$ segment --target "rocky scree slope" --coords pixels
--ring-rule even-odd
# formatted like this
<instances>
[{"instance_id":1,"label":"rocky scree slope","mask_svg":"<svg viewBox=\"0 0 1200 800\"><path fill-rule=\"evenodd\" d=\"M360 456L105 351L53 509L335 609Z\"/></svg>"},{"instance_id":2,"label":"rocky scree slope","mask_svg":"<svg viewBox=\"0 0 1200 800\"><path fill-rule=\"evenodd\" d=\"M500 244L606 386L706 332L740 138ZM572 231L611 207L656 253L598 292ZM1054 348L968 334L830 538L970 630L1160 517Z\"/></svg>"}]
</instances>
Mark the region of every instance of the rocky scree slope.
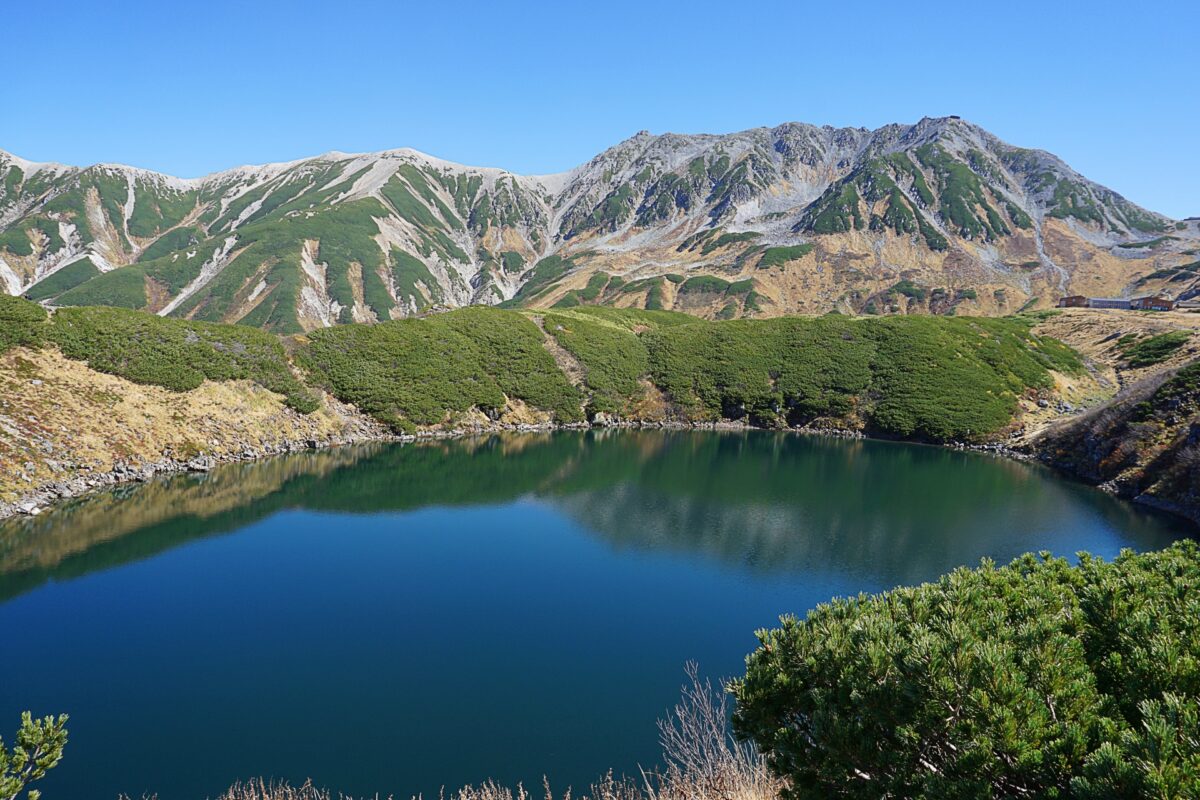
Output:
<instances>
[{"instance_id":1,"label":"rocky scree slope","mask_svg":"<svg viewBox=\"0 0 1200 800\"><path fill-rule=\"evenodd\" d=\"M1098 386L1106 387L1105 397L1084 402L1087 408L1080 413L1051 413L1045 426L1037 424L1037 413L1027 416L1029 450L1048 463L1125 498L1173 511L1200 522L1200 319L1190 314L1145 314L1134 312L1108 312L1071 309L1047 315L1034 329L1038 334L1067 342L1083 356ZM1060 385L1059 396L1071 394Z\"/></svg>"},{"instance_id":2,"label":"rocky scree slope","mask_svg":"<svg viewBox=\"0 0 1200 800\"><path fill-rule=\"evenodd\" d=\"M358 155L333 153L293 162L244 167L186 181L117 164L83 168L34 163L0 152L0 287L51 305L114 305L196 320L236 322L291 334L348 322L374 322L471 304L559 307L594 304L673 309L719 318L837 310L859 313L1004 313L1066 293L1111 294L1163 291L1182 297L1200 292L1200 221L1174 221L1145 210L1083 177L1048 152L1012 147L971 123L951 116L873 130L790 124L725 135L638 134L563 175L531 176L454 164L409 149Z\"/></svg>"},{"instance_id":3,"label":"rocky scree slope","mask_svg":"<svg viewBox=\"0 0 1200 800\"><path fill-rule=\"evenodd\" d=\"M1097 408L1080 417L1049 428L1035 444L1042 460L1127 498L1182 514L1200 523L1200 358L1181 368L1147 378L1123 391L1114 401Z\"/></svg>"}]
</instances>

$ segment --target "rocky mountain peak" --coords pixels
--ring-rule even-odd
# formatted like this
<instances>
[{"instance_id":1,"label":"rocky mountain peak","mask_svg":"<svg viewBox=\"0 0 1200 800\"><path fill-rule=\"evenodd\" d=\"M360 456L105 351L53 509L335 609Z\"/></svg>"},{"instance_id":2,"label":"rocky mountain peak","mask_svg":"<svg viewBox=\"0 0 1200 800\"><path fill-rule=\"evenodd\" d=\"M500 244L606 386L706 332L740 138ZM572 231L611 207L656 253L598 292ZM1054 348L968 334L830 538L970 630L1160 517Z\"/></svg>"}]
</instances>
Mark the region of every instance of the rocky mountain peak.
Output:
<instances>
[{"instance_id":1,"label":"rocky mountain peak","mask_svg":"<svg viewBox=\"0 0 1200 800\"><path fill-rule=\"evenodd\" d=\"M199 319L238 321L280 330L300 330L335 322L380 320L471 303L546 304L584 302L660 306L732 316L835 309L860 313L899 311L1002 313L1070 291L1111 294L1169 289L1175 296L1198 290L1195 273L1184 271L1197 233L1084 178L1051 153L1011 146L967 120L949 115L871 129L792 122L722 135L639 132L565 174L537 177L450 162L409 148L360 154L332 151L314 158L237 168L186 181L122 165L40 165L0 152L0 285L48 303L121 305ZM721 285L746 287L728 295Z\"/></svg>"}]
</instances>

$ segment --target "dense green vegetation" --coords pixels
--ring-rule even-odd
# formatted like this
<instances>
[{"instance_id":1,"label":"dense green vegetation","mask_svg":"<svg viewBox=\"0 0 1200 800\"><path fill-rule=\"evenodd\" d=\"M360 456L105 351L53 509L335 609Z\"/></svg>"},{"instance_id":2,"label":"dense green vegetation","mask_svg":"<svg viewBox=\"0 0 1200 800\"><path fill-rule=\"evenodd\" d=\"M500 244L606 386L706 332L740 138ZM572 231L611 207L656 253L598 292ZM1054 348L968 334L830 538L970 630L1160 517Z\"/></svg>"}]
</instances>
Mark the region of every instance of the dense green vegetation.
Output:
<instances>
[{"instance_id":1,"label":"dense green vegetation","mask_svg":"<svg viewBox=\"0 0 1200 800\"><path fill-rule=\"evenodd\" d=\"M574 267L574 262L569 258L553 255L538 261L529 274L525 282L514 297L500 306L504 307L514 307L542 292Z\"/></svg>"},{"instance_id":2,"label":"dense green vegetation","mask_svg":"<svg viewBox=\"0 0 1200 800\"><path fill-rule=\"evenodd\" d=\"M156 185L153 191L142 181L136 181L134 186L135 202L128 226L130 234L136 237L149 237L154 236L178 224L196 205L197 195L194 190L180 191Z\"/></svg>"},{"instance_id":3,"label":"dense green vegetation","mask_svg":"<svg viewBox=\"0 0 1200 800\"><path fill-rule=\"evenodd\" d=\"M677 248L679 252L700 250L701 255L707 255L719 249L736 244L749 243L760 237L762 233L751 231L732 233L724 233L718 228L712 228L703 230L686 238Z\"/></svg>"},{"instance_id":4,"label":"dense green vegetation","mask_svg":"<svg viewBox=\"0 0 1200 800\"><path fill-rule=\"evenodd\" d=\"M193 227L181 227L168 231L156 240L138 255L138 262L151 261L168 255L174 252L194 246L203 238L203 230Z\"/></svg>"},{"instance_id":5,"label":"dense green vegetation","mask_svg":"<svg viewBox=\"0 0 1200 800\"><path fill-rule=\"evenodd\" d=\"M919 234L931 250L946 250L949 242L926 217L922 209L932 207L936 199L923 174L905 153L893 153L885 157L870 159L843 179L831 185L805 213L794 230L820 234L837 233L867 227L873 231L891 230L897 235ZM883 202L882 214L871 213L868 221L864 216L863 204L868 209ZM967 178L957 171L958 166L973 176L966 166L951 162L955 167L956 187ZM917 200L911 200L901 187L901 182L907 183Z\"/></svg>"},{"instance_id":6,"label":"dense green vegetation","mask_svg":"<svg viewBox=\"0 0 1200 800\"><path fill-rule=\"evenodd\" d=\"M428 304L424 294L428 293L430 302L442 302L441 286L424 263L410 254L394 247L391 252L393 265L391 270L394 280L395 290L398 297L407 297L414 301L417 309L424 309ZM379 287L383 292L378 301L385 309L391 306L382 283ZM420 291L424 287L425 292Z\"/></svg>"},{"instance_id":7,"label":"dense green vegetation","mask_svg":"<svg viewBox=\"0 0 1200 800\"><path fill-rule=\"evenodd\" d=\"M1157 388L1148 400L1139 403L1133 408L1135 421L1143 422L1158 416L1165 417L1172 415L1185 416L1200 413L1200 359L1187 364Z\"/></svg>"},{"instance_id":8,"label":"dense green vegetation","mask_svg":"<svg viewBox=\"0 0 1200 800\"><path fill-rule=\"evenodd\" d=\"M586 368L585 382L591 394L588 404L589 412L628 414L634 402L642 396L643 390L639 380L649 372L649 355L640 337L616 323L595 315L581 311L567 314L546 314L543 322L545 330Z\"/></svg>"},{"instance_id":9,"label":"dense green vegetation","mask_svg":"<svg viewBox=\"0 0 1200 800\"><path fill-rule=\"evenodd\" d=\"M603 272L599 272L590 276L586 286L581 289L569 291L553 305L553 308L568 308L578 306L586 302L590 303L598 300L607 289L619 290L625 285L621 280Z\"/></svg>"},{"instance_id":10,"label":"dense green vegetation","mask_svg":"<svg viewBox=\"0 0 1200 800\"><path fill-rule=\"evenodd\" d=\"M701 253L706 256L717 249L734 244L750 242L762 235L758 232L750 231L735 233L722 233L713 240L705 242L701 248Z\"/></svg>"},{"instance_id":11,"label":"dense green vegetation","mask_svg":"<svg viewBox=\"0 0 1200 800\"><path fill-rule=\"evenodd\" d=\"M1012 319L954 319L913 317L855 320L829 315L818 319L784 318L757 321L701 322L643 333L650 356L651 378L687 415L710 419L747 417L760 425L801 424L818 417L854 417L877 434L938 440L987 437L1010 422L1019 395L1030 389L1048 389L1052 384L1049 369L1073 372L1082 366L1073 352L1059 343L1031 335L1027 321Z\"/></svg>"},{"instance_id":12,"label":"dense green vegetation","mask_svg":"<svg viewBox=\"0 0 1200 800\"><path fill-rule=\"evenodd\" d=\"M103 273L97 270L95 274L81 282L68 288L50 282L58 273L47 278L48 289L45 299L52 300L54 304L64 306L113 306L140 310L146 306L146 278L153 275L151 268L137 264ZM42 284L33 286L28 295L33 298L40 299ZM53 294L62 288L66 288L61 293ZM59 271L69 270L74 264ZM82 264L89 261L85 260L77 263Z\"/></svg>"},{"instance_id":13,"label":"dense green vegetation","mask_svg":"<svg viewBox=\"0 0 1200 800\"><path fill-rule=\"evenodd\" d=\"M1012 231L989 202L988 195L979 177L969 165L958 160L940 146L925 144L915 150L917 158L936 175L939 191L939 211L943 219L956 228L960 236L970 239L977 238L993 240Z\"/></svg>"},{"instance_id":14,"label":"dense green vegetation","mask_svg":"<svg viewBox=\"0 0 1200 800\"><path fill-rule=\"evenodd\" d=\"M184 321L119 308L88 307L59 309L54 315L45 336L69 358L86 362L93 369L140 383L157 385L176 391L195 389L205 380L219 381L245 379L284 395L288 405L303 413L315 410L319 403L291 373L287 357L278 338L272 334L249 327Z\"/></svg>"},{"instance_id":15,"label":"dense green vegetation","mask_svg":"<svg viewBox=\"0 0 1200 800\"><path fill-rule=\"evenodd\" d=\"M805 214L800 224L801 228L818 234L828 234L848 231L852 229L862 229L865 225L860 206L860 198L853 182L845 181L831 185Z\"/></svg>"},{"instance_id":16,"label":"dense green vegetation","mask_svg":"<svg viewBox=\"0 0 1200 800\"><path fill-rule=\"evenodd\" d=\"M422 318L320 329L297 341L296 358L317 384L399 430L440 423L476 408L494 416L512 399L550 413L560 422L581 421L587 411L630 415L649 383L662 392L672 415L685 420L742 419L768 427L808 424L818 419L887 436L938 441L987 438L1010 424L1020 395L1052 387L1051 370L1071 373L1081 368L1076 354L1061 343L1032 335L1028 319L902 317L855 319L840 316L710 321L671 312L588 306L527 313L482 306ZM6 322L0 345L49 343L98 370L179 391L194 388L205 380L249 379L284 395L291 407L308 412L318 403L290 370L290 363L276 335L249 327L187 321L114 307L61 308L49 321L39 305L8 297L0 307L0 321ZM700 275L678 285L680 295L724 296L730 317L755 302L752 280L731 282ZM546 347L550 335L584 367L582 391L571 384ZM530 319L542 315L544 332ZM593 288L609 280L600 273Z\"/></svg>"},{"instance_id":17,"label":"dense green vegetation","mask_svg":"<svg viewBox=\"0 0 1200 800\"><path fill-rule=\"evenodd\" d=\"M40 232L43 239L45 252L55 252L64 246L64 242L59 233L58 224L53 220L42 217L35 217L24 220L20 223L11 227L0 234L0 250L4 250L16 256L28 256L34 253L32 234L35 230Z\"/></svg>"},{"instance_id":18,"label":"dense green vegetation","mask_svg":"<svg viewBox=\"0 0 1200 800\"><path fill-rule=\"evenodd\" d=\"M901 294L911 299L921 301L925 299L927 295L926 289L916 284L912 280L905 279L898 282L889 288L888 292L892 294Z\"/></svg>"},{"instance_id":19,"label":"dense green vegetation","mask_svg":"<svg viewBox=\"0 0 1200 800\"><path fill-rule=\"evenodd\" d=\"M1149 366L1163 362L1190 340L1192 332L1183 330L1177 330L1141 338L1123 339L1117 343L1127 364L1131 367L1137 368Z\"/></svg>"},{"instance_id":20,"label":"dense green vegetation","mask_svg":"<svg viewBox=\"0 0 1200 800\"><path fill-rule=\"evenodd\" d=\"M740 294L749 291L752 287L752 281L744 280L733 282L727 281L718 277L709 275L698 275L685 279L679 286L678 293L683 295L694 294L723 294L727 293Z\"/></svg>"},{"instance_id":21,"label":"dense green vegetation","mask_svg":"<svg viewBox=\"0 0 1200 800\"><path fill-rule=\"evenodd\" d=\"M589 307L572 313L584 316L588 319L598 320L631 333L643 332L647 330L696 323L698 318L684 313L671 311L647 311L638 309L607 307Z\"/></svg>"},{"instance_id":22,"label":"dense green vegetation","mask_svg":"<svg viewBox=\"0 0 1200 800\"><path fill-rule=\"evenodd\" d=\"M542 331L521 313L485 307L472 307L420 319L405 319L373 325L349 325L314 331L297 356L316 382L328 387L336 395L400 430L442 422L450 414L466 412L475 406L493 415L503 409L506 396L552 412L560 422L581 421L580 398L544 347Z\"/></svg>"},{"instance_id":23,"label":"dense green vegetation","mask_svg":"<svg viewBox=\"0 0 1200 800\"><path fill-rule=\"evenodd\" d=\"M90 258L83 258L64 266L32 286L25 292L25 296L33 300L46 300L54 298L74 287L100 275L100 271L93 263Z\"/></svg>"},{"instance_id":24,"label":"dense green vegetation","mask_svg":"<svg viewBox=\"0 0 1200 800\"><path fill-rule=\"evenodd\" d=\"M0 355L17 346L37 347L44 341L47 313L41 306L23 299L0 293Z\"/></svg>"},{"instance_id":25,"label":"dense green vegetation","mask_svg":"<svg viewBox=\"0 0 1200 800\"><path fill-rule=\"evenodd\" d=\"M811 243L791 246L770 247L764 250L757 265L758 269L767 269L777 266L781 266L791 261L797 260L812 252L814 247Z\"/></svg>"},{"instance_id":26,"label":"dense green vegetation","mask_svg":"<svg viewBox=\"0 0 1200 800\"><path fill-rule=\"evenodd\" d=\"M986 562L977 570L959 570L931 584L818 605L804 620L785 616L779 629L759 633L760 648L748 659L746 675L732 687L737 697L736 730L756 743L778 774L790 782L785 794L793 798L965 798L1014 797L1103 798L1195 797L1200 788L1200 547L1187 540L1161 552L1138 555L1127 551L1110 564L1084 555L1076 568L1064 560L1027 555L1002 568Z\"/></svg>"},{"instance_id":27,"label":"dense green vegetation","mask_svg":"<svg viewBox=\"0 0 1200 800\"><path fill-rule=\"evenodd\" d=\"M1053 193L1049 215L1053 217L1062 218L1072 217L1085 222L1105 223L1105 218L1100 208L1081 184L1061 177L1053 182Z\"/></svg>"},{"instance_id":28,"label":"dense green vegetation","mask_svg":"<svg viewBox=\"0 0 1200 800\"><path fill-rule=\"evenodd\" d=\"M520 253L513 251L505 251L500 253L501 261L504 271L511 274L516 274L522 271L525 265L525 259Z\"/></svg>"}]
</instances>

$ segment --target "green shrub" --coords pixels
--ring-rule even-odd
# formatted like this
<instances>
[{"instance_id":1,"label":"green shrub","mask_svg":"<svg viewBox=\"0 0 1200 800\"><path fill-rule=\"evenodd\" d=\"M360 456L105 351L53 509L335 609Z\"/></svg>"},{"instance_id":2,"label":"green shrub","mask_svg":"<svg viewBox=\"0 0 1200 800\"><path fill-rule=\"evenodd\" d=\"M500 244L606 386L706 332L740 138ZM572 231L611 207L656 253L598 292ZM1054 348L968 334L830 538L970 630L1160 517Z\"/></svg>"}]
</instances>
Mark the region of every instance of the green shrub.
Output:
<instances>
[{"instance_id":1,"label":"green shrub","mask_svg":"<svg viewBox=\"0 0 1200 800\"><path fill-rule=\"evenodd\" d=\"M538 261L529 273L525 282L514 297L501 305L505 308L517 307L533 298L551 286L575 266L571 258L566 258L556 255L552 255Z\"/></svg>"},{"instance_id":2,"label":"green shrub","mask_svg":"<svg viewBox=\"0 0 1200 800\"><path fill-rule=\"evenodd\" d=\"M741 308L737 300L728 300L725 304L716 314L714 318L718 320L729 320L737 318L738 314Z\"/></svg>"},{"instance_id":3,"label":"green shrub","mask_svg":"<svg viewBox=\"0 0 1200 800\"><path fill-rule=\"evenodd\" d=\"M32 289L41 291L44 287L46 297L52 297L54 304L61 306L111 306L135 309L144 309L147 303L146 290L147 269L140 265L132 265L102 273L96 270L91 277L63 291L63 287L53 285L54 279L76 267L90 266L90 260L86 259L62 269Z\"/></svg>"},{"instance_id":4,"label":"green shrub","mask_svg":"<svg viewBox=\"0 0 1200 800\"><path fill-rule=\"evenodd\" d=\"M1137 368L1154 365L1163 362L1190 340L1192 333L1188 331L1178 330L1150 336L1136 341L1123 337L1118 343L1127 364L1131 367Z\"/></svg>"},{"instance_id":5,"label":"green shrub","mask_svg":"<svg viewBox=\"0 0 1200 800\"><path fill-rule=\"evenodd\" d=\"M718 294L726 292L731 284L725 280L711 275L699 275L687 279L680 285L678 291L680 295L713 293Z\"/></svg>"},{"instance_id":6,"label":"green shrub","mask_svg":"<svg viewBox=\"0 0 1200 800\"><path fill-rule=\"evenodd\" d=\"M472 307L419 319L405 319L373 325L346 325L314 331L296 354L301 364L339 399L353 403L381 421L401 429L442 422L448 413L463 412L475 407L494 413L503 408L506 396L554 413L559 422L582 420L579 395L545 349L542 331L520 313L485 307Z\"/></svg>"},{"instance_id":7,"label":"green shrub","mask_svg":"<svg viewBox=\"0 0 1200 800\"><path fill-rule=\"evenodd\" d=\"M552 309L557 309L578 307L582 304L578 291L569 291L551 306Z\"/></svg>"},{"instance_id":8,"label":"green shrub","mask_svg":"<svg viewBox=\"0 0 1200 800\"><path fill-rule=\"evenodd\" d=\"M1076 353L1062 343L1031 334L1032 319L902 317L853 319L834 314L820 318L708 321L678 313L567 304L545 316L545 334L523 313L476 306L425 318L320 329L301 340L295 356L315 382L382 421L405 430L442 421L473 408L495 414L509 397L551 413L560 423L583 420L582 398L548 353L545 336L551 336L583 365L590 412L627 413L642 395L644 377L664 392L680 415L689 419L745 418L766 426L798 425L823 417L880 435L938 441L987 439L1011 422L1020 394L1053 386L1050 370L1075 374L1083 367ZM41 307L15 297L0 300L0 348L48 341L97 370L179 391L195 388L204 380L248 379L284 395L293 409L312 411L318 402L292 374L287 357L276 335L242 326L193 322L124 309L100 307L61 308L48 326ZM725 295L722 317L757 311L760 299L749 280L732 283L702 275L680 285L714 286ZM641 285L662 292L662 277Z\"/></svg>"},{"instance_id":9,"label":"green shrub","mask_svg":"<svg viewBox=\"0 0 1200 800\"><path fill-rule=\"evenodd\" d=\"M781 266L789 262L802 258L814 249L814 245L808 243L792 246L769 247L765 249L757 265L758 269L766 269L776 266Z\"/></svg>"},{"instance_id":10,"label":"green shrub","mask_svg":"<svg viewBox=\"0 0 1200 800\"><path fill-rule=\"evenodd\" d=\"M717 249L734 244L738 244L752 241L762 235L758 232L748 231L737 233L723 233L715 238L705 242L701 248L701 255L707 255Z\"/></svg>"},{"instance_id":11,"label":"green shrub","mask_svg":"<svg viewBox=\"0 0 1200 800\"><path fill-rule=\"evenodd\" d=\"M649 289L647 293L644 306L646 310L659 311L664 310L663 293L664 278L657 278L649 285Z\"/></svg>"},{"instance_id":12,"label":"green shrub","mask_svg":"<svg viewBox=\"0 0 1200 800\"><path fill-rule=\"evenodd\" d=\"M790 416L810 416L848 412L854 396L867 388L871 345L848 321L832 318L810 319L783 318L759 321L704 322L643 333L650 356L652 381L688 414L710 419L749 417L752 421L777 425Z\"/></svg>"},{"instance_id":13,"label":"green shrub","mask_svg":"<svg viewBox=\"0 0 1200 800\"><path fill-rule=\"evenodd\" d=\"M905 279L898 282L889 289L889 293L901 294L911 299L920 301L926 299L926 290L909 280Z\"/></svg>"},{"instance_id":14,"label":"green shrub","mask_svg":"<svg viewBox=\"0 0 1200 800\"><path fill-rule=\"evenodd\" d=\"M67 715L59 715L57 719L51 716L34 719L29 711L22 713L21 725L15 737L14 745L10 751L0 739L0 797L15 800L25 790L28 785L41 779L61 761L68 738ZM31 800L39 800L41 794L39 790L31 789L26 796Z\"/></svg>"},{"instance_id":15,"label":"green shrub","mask_svg":"<svg viewBox=\"0 0 1200 800\"><path fill-rule=\"evenodd\" d=\"M89 258L83 258L67 265L57 270L32 286L25 293L28 298L35 300L49 300L58 296L72 288L102 274Z\"/></svg>"},{"instance_id":16,"label":"green shrub","mask_svg":"<svg viewBox=\"0 0 1200 800\"><path fill-rule=\"evenodd\" d=\"M277 337L264 331L243 326L183 321L125 309L99 307L61 308L54 315L46 337L69 358L86 362L90 368L139 383L157 385L175 391L186 391L196 388L205 380L221 381L247 379L284 396L289 406L306 414L319 406L317 399L292 375L286 355Z\"/></svg>"},{"instance_id":17,"label":"green shrub","mask_svg":"<svg viewBox=\"0 0 1200 800\"><path fill-rule=\"evenodd\" d=\"M46 328L47 312L38 304L16 297L0 293L0 355L17 346L36 347L41 345L44 339Z\"/></svg>"},{"instance_id":18,"label":"green shrub","mask_svg":"<svg viewBox=\"0 0 1200 800\"><path fill-rule=\"evenodd\" d=\"M644 394L639 379L648 372L649 358L645 345L631 330L580 315L548 314L544 318L544 328L586 368L585 382L591 393L589 408L595 412L624 413Z\"/></svg>"},{"instance_id":19,"label":"green shrub","mask_svg":"<svg viewBox=\"0 0 1200 800\"><path fill-rule=\"evenodd\" d=\"M33 255L33 246L24 227L14 226L0 234L0 249L5 251L14 256L23 257Z\"/></svg>"},{"instance_id":20,"label":"green shrub","mask_svg":"<svg viewBox=\"0 0 1200 800\"><path fill-rule=\"evenodd\" d=\"M15 256L25 257L34 254L32 231L36 228L44 237L44 252L55 252L62 248L65 244L59 232L58 224L55 220L44 217L32 217L21 221L0 234L0 250L4 250Z\"/></svg>"},{"instance_id":21,"label":"green shrub","mask_svg":"<svg viewBox=\"0 0 1200 800\"><path fill-rule=\"evenodd\" d=\"M816 319L790 318L697 323L645 332L642 337L650 354L650 378L688 415L709 419L746 416L762 424L802 423L817 417L857 414L868 429L880 435L938 440L987 438L1011 422L1018 396L1029 389L1046 389L1053 385L1049 370L1074 373L1083 367L1074 352L1057 341L1033 336L1026 321L1014 319L951 319L916 317L853 320L834 316Z\"/></svg>"},{"instance_id":22,"label":"green shrub","mask_svg":"<svg viewBox=\"0 0 1200 800\"><path fill-rule=\"evenodd\" d=\"M865 225L860 206L860 197L852 181L845 181L832 184L808 209L797 228L820 234L827 234L848 231L852 229L862 229Z\"/></svg>"},{"instance_id":23,"label":"green shrub","mask_svg":"<svg viewBox=\"0 0 1200 800\"><path fill-rule=\"evenodd\" d=\"M580 299L588 302L595 301L601 294L609 283L610 276L607 273L599 272L592 275L584 289L578 290L578 295Z\"/></svg>"},{"instance_id":24,"label":"green shrub","mask_svg":"<svg viewBox=\"0 0 1200 800\"><path fill-rule=\"evenodd\" d=\"M198 193L194 190L184 191L175 191L162 186L152 188L140 181L136 181L134 186L135 202L128 224L129 232L135 237L151 237L177 224L196 207Z\"/></svg>"},{"instance_id":25,"label":"green shrub","mask_svg":"<svg viewBox=\"0 0 1200 800\"><path fill-rule=\"evenodd\" d=\"M956 324L959 320L910 317L891 317L870 321L876 349L872 387L879 398L871 413L871 425L881 433L908 438L912 437L939 440L982 438L999 430L1012 419L1018 395L1027 388L1050 386L1050 376L1021 343L990 339L984 320L971 320L968 328ZM1025 374L1019 378L1010 371L1014 366ZM1004 364L1005 357L1012 357L1018 364Z\"/></svg>"},{"instance_id":26,"label":"green shrub","mask_svg":"<svg viewBox=\"0 0 1200 800\"><path fill-rule=\"evenodd\" d=\"M937 178L939 190L939 211L943 219L958 231L959 235L967 239L977 238L992 240L1012 232L988 201L988 194L978 176L967 163L962 162L940 145L926 144L917 148L915 152L921 163L932 170Z\"/></svg>"},{"instance_id":27,"label":"green shrub","mask_svg":"<svg viewBox=\"0 0 1200 800\"><path fill-rule=\"evenodd\" d=\"M500 256L503 270L507 273L516 274L522 271L525 265L525 259L520 253L513 251L505 251L500 253Z\"/></svg>"},{"instance_id":28,"label":"green shrub","mask_svg":"<svg viewBox=\"0 0 1200 800\"><path fill-rule=\"evenodd\" d=\"M425 308L429 301L440 303L443 299L440 284L422 261L408 253L394 247L391 249L392 271L396 296L413 300L417 308ZM379 301L388 300L387 309L392 306L385 290ZM381 318L386 318L384 314L380 314ZM426 292L429 296L427 302Z\"/></svg>"},{"instance_id":29,"label":"green shrub","mask_svg":"<svg viewBox=\"0 0 1200 800\"><path fill-rule=\"evenodd\" d=\"M181 227L169 231L157 239L138 255L137 261L141 262L154 260L197 245L203 236L203 231L195 227Z\"/></svg>"},{"instance_id":30,"label":"green shrub","mask_svg":"<svg viewBox=\"0 0 1200 800\"><path fill-rule=\"evenodd\" d=\"M1176 238L1172 236L1162 236L1151 240L1135 242L1121 243L1119 247L1126 249L1153 248Z\"/></svg>"},{"instance_id":31,"label":"green shrub","mask_svg":"<svg viewBox=\"0 0 1200 800\"><path fill-rule=\"evenodd\" d=\"M603 306L580 308L576 313L633 332L638 332L672 326L689 324L700 322L698 318L682 312L666 311L648 311L632 308L619 308Z\"/></svg>"},{"instance_id":32,"label":"green shrub","mask_svg":"<svg viewBox=\"0 0 1200 800\"><path fill-rule=\"evenodd\" d=\"M1162 552L1137 555L1127 551L1110 564L1084 555L1076 568L1064 560L1027 555L1002 568L986 562L976 570L960 569L932 584L823 603L802 620L785 616L779 629L759 633L760 646L747 660L746 676L732 686L738 700L734 729L757 744L773 770L788 780L790 798L1193 797L1200 793L1200 744L1196 727L1200 700L1200 547L1188 540Z\"/></svg>"}]
</instances>

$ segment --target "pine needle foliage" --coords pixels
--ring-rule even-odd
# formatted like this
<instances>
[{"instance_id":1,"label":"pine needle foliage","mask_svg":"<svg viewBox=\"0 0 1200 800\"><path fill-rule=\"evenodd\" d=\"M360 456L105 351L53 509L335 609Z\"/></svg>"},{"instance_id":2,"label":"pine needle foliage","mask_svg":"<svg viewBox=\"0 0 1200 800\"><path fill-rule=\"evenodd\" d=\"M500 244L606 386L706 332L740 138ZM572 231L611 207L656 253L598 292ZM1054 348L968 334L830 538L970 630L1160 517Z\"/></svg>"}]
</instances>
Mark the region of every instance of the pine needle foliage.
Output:
<instances>
[{"instance_id":1,"label":"pine needle foliage","mask_svg":"<svg viewBox=\"0 0 1200 800\"><path fill-rule=\"evenodd\" d=\"M1158 553L1125 552L1111 563L1083 554L1077 567L1047 554L1023 556L1005 567L986 562L975 570L960 569L933 583L819 605L804 619L784 617L779 628L759 633L760 647L748 658L746 675L731 686L737 698L735 731L757 744L775 773L788 782L788 798L987 798L998 797L1077 798L1200 797L1200 752L1197 723L1200 705L1200 546L1188 540Z\"/></svg>"}]
</instances>

